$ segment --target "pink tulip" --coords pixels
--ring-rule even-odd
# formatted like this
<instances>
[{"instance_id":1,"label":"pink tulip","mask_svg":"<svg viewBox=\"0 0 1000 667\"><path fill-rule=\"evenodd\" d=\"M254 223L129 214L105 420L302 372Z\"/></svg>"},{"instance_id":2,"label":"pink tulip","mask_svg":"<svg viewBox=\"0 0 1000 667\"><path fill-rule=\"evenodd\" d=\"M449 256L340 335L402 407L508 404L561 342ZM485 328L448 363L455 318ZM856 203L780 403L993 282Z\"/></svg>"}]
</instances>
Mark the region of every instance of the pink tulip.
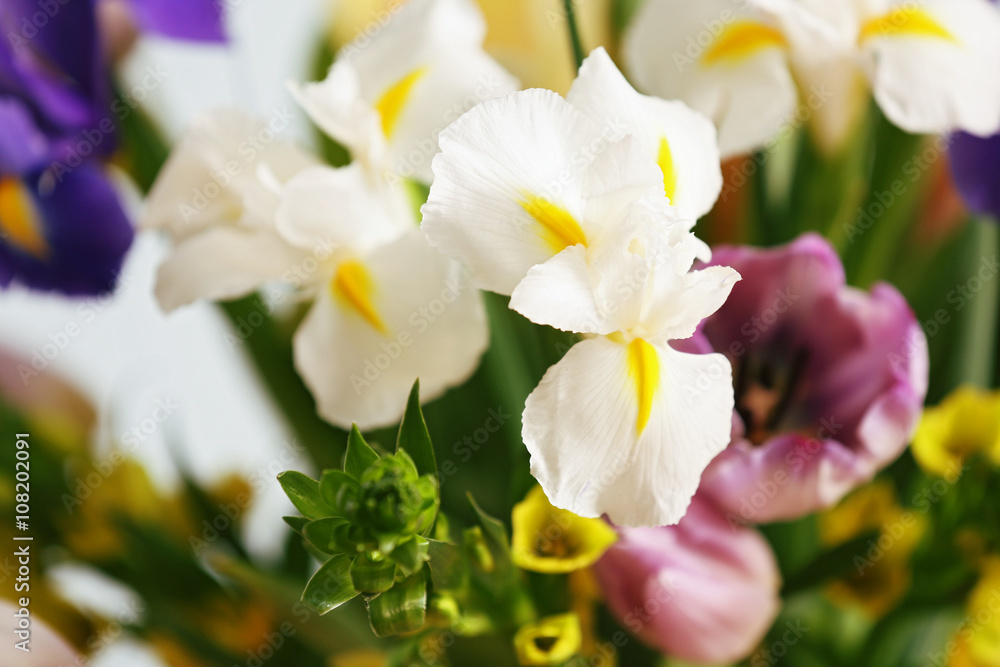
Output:
<instances>
[{"instance_id":1,"label":"pink tulip","mask_svg":"<svg viewBox=\"0 0 1000 667\"><path fill-rule=\"evenodd\" d=\"M713 263L734 267L743 277L724 306L702 324L699 344L728 356L733 365L737 412L732 443L715 459L703 475L700 491L714 501L732 521L757 523L798 518L837 503L847 492L867 481L905 449L916 426L927 387L928 362L925 335L904 298L889 284L877 284L868 292L846 286L841 262L832 247L818 235L808 234L780 248L719 247L713 251Z\"/></svg>"},{"instance_id":2,"label":"pink tulip","mask_svg":"<svg viewBox=\"0 0 1000 667\"><path fill-rule=\"evenodd\" d=\"M780 608L778 593L780 580L776 562L768 543L753 529L730 525L722 513L699 494L678 525L659 528L619 528L620 538L595 566L608 605L624 627L652 646L671 656L684 660L711 663L736 661L750 654L770 628Z\"/></svg>"}]
</instances>

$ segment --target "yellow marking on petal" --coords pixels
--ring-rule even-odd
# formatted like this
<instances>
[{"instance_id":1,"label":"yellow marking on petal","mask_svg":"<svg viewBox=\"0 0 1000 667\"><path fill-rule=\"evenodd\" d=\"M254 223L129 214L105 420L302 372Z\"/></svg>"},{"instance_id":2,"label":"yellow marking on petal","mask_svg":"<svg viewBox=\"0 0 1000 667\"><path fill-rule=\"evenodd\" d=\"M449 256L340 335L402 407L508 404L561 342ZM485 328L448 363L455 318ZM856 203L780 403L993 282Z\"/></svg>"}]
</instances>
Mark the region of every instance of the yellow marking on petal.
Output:
<instances>
[{"instance_id":1,"label":"yellow marking on petal","mask_svg":"<svg viewBox=\"0 0 1000 667\"><path fill-rule=\"evenodd\" d=\"M641 435L648 423L650 416L654 397L659 385L660 373L658 354L652 345L641 339L634 339L628 346L628 358L629 372L636 384L638 405L637 434Z\"/></svg>"},{"instance_id":2,"label":"yellow marking on petal","mask_svg":"<svg viewBox=\"0 0 1000 667\"><path fill-rule=\"evenodd\" d=\"M742 61L765 49L772 47L784 47L787 43L782 33L776 28L762 24L748 21L741 21L729 25L711 45L702 56L702 64L710 66L725 62L732 64Z\"/></svg>"},{"instance_id":3,"label":"yellow marking on petal","mask_svg":"<svg viewBox=\"0 0 1000 667\"><path fill-rule=\"evenodd\" d=\"M522 207L543 229L543 237L551 248L557 253L570 246L579 244L586 245L587 239L582 229L571 213L560 206L539 196L530 194L525 196L520 203Z\"/></svg>"},{"instance_id":4,"label":"yellow marking on petal","mask_svg":"<svg viewBox=\"0 0 1000 667\"><path fill-rule=\"evenodd\" d=\"M663 174L664 187L666 196L670 199L672 204L677 205L675 200L677 183L677 175L671 148L665 135L661 139L658 151L657 162Z\"/></svg>"},{"instance_id":5,"label":"yellow marking on petal","mask_svg":"<svg viewBox=\"0 0 1000 667\"><path fill-rule=\"evenodd\" d=\"M365 266L360 261L350 260L340 264L331 283L331 288L335 297L358 314L370 325L380 333L384 334L388 331L373 303L374 282Z\"/></svg>"},{"instance_id":6,"label":"yellow marking on petal","mask_svg":"<svg viewBox=\"0 0 1000 667\"><path fill-rule=\"evenodd\" d=\"M40 217L32 201L30 193L19 179L10 177L0 179L0 238L42 260L48 255L50 248L41 231Z\"/></svg>"},{"instance_id":7,"label":"yellow marking on petal","mask_svg":"<svg viewBox=\"0 0 1000 667\"><path fill-rule=\"evenodd\" d=\"M909 36L934 38L957 42L956 38L929 13L924 9L912 7L898 7L883 15L866 21L861 28L858 41L863 42L871 38L880 37L894 37Z\"/></svg>"},{"instance_id":8,"label":"yellow marking on petal","mask_svg":"<svg viewBox=\"0 0 1000 667\"><path fill-rule=\"evenodd\" d=\"M387 89L375 104L375 108L380 114L383 132L386 137L391 137L394 132L403 110L410 98L414 87L427 72L427 67L420 67L410 72Z\"/></svg>"}]
</instances>

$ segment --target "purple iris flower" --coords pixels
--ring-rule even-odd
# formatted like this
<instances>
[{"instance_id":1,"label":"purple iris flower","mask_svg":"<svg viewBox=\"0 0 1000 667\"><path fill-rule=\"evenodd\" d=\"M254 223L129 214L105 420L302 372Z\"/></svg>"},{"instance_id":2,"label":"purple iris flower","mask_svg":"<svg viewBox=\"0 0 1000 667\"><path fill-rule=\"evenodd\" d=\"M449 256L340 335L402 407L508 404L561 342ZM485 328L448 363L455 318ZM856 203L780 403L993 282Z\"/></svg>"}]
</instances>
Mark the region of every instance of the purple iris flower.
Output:
<instances>
[{"instance_id":1,"label":"purple iris flower","mask_svg":"<svg viewBox=\"0 0 1000 667\"><path fill-rule=\"evenodd\" d=\"M950 160L954 181L966 204L970 209L978 214L992 216L995 220L1000 218L1000 134L985 139L965 133L957 133L951 137L949 150Z\"/></svg>"},{"instance_id":2,"label":"purple iris flower","mask_svg":"<svg viewBox=\"0 0 1000 667\"><path fill-rule=\"evenodd\" d=\"M725 305L701 325L701 345L729 356L733 366L736 410L732 443L707 467L699 490L737 522L760 523L801 517L838 502L848 491L871 478L905 449L919 418L927 387L928 359L924 333L902 295L889 284L876 284L869 293L846 285L842 265L834 249L820 236L809 234L779 248L720 247L713 251L713 263L734 267L742 276Z\"/></svg>"},{"instance_id":3,"label":"purple iris flower","mask_svg":"<svg viewBox=\"0 0 1000 667\"><path fill-rule=\"evenodd\" d=\"M991 216L996 220L1000 220L1000 134L985 138L958 131L951 138L949 148L950 162L954 181L968 208L977 214ZM998 0L992 0L995 6Z\"/></svg>"},{"instance_id":4,"label":"purple iris flower","mask_svg":"<svg viewBox=\"0 0 1000 667\"><path fill-rule=\"evenodd\" d=\"M0 42L0 288L15 282L34 288L72 295L94 294L113 288L134 232L100 161L114 151L116 124L111 108L111 83L96 18L97 0L4 0L0 7L0 29L5 37ZM222 41L221 6L213 0L131 0L131 8L138 23L154 32L176 38Z\"/></svg>"}]
</instances>

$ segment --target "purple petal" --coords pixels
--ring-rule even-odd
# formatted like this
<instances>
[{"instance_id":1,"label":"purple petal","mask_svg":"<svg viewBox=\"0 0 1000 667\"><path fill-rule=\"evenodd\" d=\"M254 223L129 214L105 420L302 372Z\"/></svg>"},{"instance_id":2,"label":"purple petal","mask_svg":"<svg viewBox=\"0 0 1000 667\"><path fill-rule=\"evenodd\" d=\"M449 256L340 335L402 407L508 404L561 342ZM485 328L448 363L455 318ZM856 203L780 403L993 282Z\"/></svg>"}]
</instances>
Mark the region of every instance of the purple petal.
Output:
<instances>
[{"instance_id":1,"label":"purple petal","mask_svg":"<svg viewBox=\"0 0 1000 667\"><path fill-rule=\"evenodd\" d=\"M23 173L36 169L46 162L50 154L50 143L35 124L30 112L22 102L13 98L0 98L0 173Z\"/></svg>"},{"instance_id":2,"label":"purple petal","mask_svg":"<svg viewBox=\"0 0 1000 667\"><path fill-rule=\"evenodd\" d=\"M919 417L927 386L928 367L926 341L914 314L900 293L889 284L876 284L869 293L847 286L838 256L824 239L808 234L786 246L770 249L718 248L712 262L733 267L743 276L725 305L702 324L701 332L716 351L731 357L737 378L737 406L752 423L734 420L734 442L706 469L700 489L725 511L744 521L764 522L797 518L832 504L898 456L906 446Z\"/></svg>"},{"instance_id":3,"label":"purple petal","mask_svg":"<svg viewBox=\"0 0 1000 667\"><path fill-rule=\"evenodd\" d=\"M949 151L952 172L956 184L967 206L976 213L1000 219L1000 134L985 139L964 133L956 133L951 139Z\"/></svg>"},{"instance_id":4,"label":"purple petal","mask_svg":"<svg viewBox=\"0 0 1000 667\"><path fill-rule=\"evenodd\" d=\"M143 30L173 39L222 43L227 41L222 22L222 3L218 0L131 0L132 6L136 21Z\"/></svg>"},{"instance_id":5,"label":"purple petal","mask_svg":"<svg viewBox=\"0 0 1000 667\"><path fill-rule=\"evenodd\" d=\"M133 240L133 230L118 200L116 192L99 167L86 163L63 176L57 183L50 173L37 174L23 181L32 193L49 252L41 259L0 239L0 286L16 282L41 290L61 292L70 295L86 295L95 294L114 288L125 254Z\"/></svg>"}]
</instances>

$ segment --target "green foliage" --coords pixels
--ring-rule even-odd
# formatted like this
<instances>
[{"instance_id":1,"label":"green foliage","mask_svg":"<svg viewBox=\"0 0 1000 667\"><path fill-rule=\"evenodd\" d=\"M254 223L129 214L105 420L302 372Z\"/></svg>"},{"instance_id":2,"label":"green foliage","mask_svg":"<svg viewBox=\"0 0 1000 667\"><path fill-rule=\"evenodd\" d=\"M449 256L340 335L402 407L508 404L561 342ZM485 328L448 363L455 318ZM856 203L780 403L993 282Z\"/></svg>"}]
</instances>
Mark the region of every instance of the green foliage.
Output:
<instances>
[{"instance_id":1,"label":"green foliage","mask_svg":"<svg viewBox=\"0 0 1000 667\"><path fill-rule=\"evenodd\" d=\"M343 470L325 469L319 481L292 470L278 475L279 483L303 517L286 517L285 521L307 540L308 550L327 559L308 584L301 600L323 615L359 595L364 595L372 628L379 636L416 630L423 625L428 598L424 564L430 559L428 535L437 520L439 497L432 444L420 409L418 387L415 383L400 431L396 453L381 455L367 443L356 426L349 433Z\"/></svg>"}]
</instances>

